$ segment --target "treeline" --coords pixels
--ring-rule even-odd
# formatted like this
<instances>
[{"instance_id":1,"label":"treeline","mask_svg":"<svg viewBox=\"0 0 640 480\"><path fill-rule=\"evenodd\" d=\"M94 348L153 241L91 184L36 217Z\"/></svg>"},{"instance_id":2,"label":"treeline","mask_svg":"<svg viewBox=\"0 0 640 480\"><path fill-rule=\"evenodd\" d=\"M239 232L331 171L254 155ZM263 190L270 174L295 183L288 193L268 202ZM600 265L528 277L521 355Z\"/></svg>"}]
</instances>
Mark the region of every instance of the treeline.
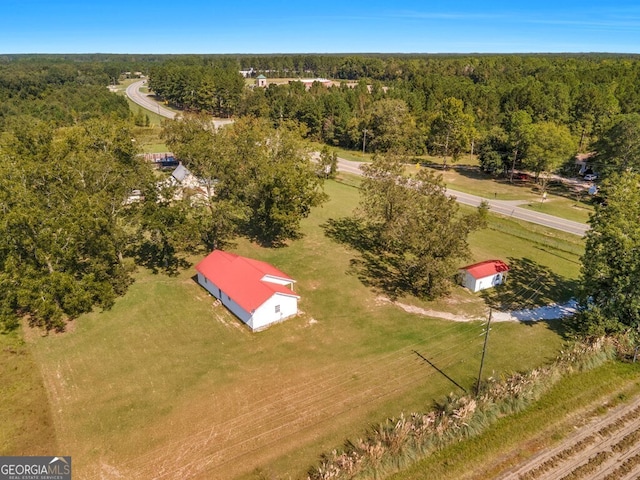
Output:
<instances>
[{"instance_id":1,"label":"treeline","mask_svg":"<svg viewBox=\"0 0 640 480\"><path fill-rule=\"evenodd\" d=\"M221 62L212 65L199 62L169 62L152 67L149 82L149 88L157 95L178 107L190 111L204 112L226 118L238 113L240 101L245 87L245 82L234 62Z\"/></svg>"},{"instance_id":2,"label":"treeline","mask_svg":"<svg viewBox=\"0 0 640 480\"><path fill-rule=\"evenodd\" d=\"M554 169L577 152L587 152L616 116L640 111L640 63L635 56L594 55L374 56L249 56L216 60L208 57L174 60L152 68L150 84L163 97L192 109L227 115L266 117L276 125L286 121L296 121L305 127L308 138L344 148L380 152L401 149L415 155L430 154L455 161L462 154L479 153L483 166L492 172L522 166L538 173ZM266 89L254 87L240 90L240 74L232 70L242 63L270 76L279 76L283 73L307 76L328 76L334 79L354 80L327 88L319 82L307 89L301 81L284 84L271 83Z\"/></svg>"},{"instance_id":3,"label":"treeline","mask_svg":"<svg viewBox=\"0 0 640 480\"><path fill-rule=\"evenodd\" d=\"M121 72L119 65L111 65L107 63L75 62L37 58L17 58L0 62L0 130L7 128L16 118L23 117L49 122L56 126L71 125L79 121L110 115L120 119L127 119L130 115L128 104L124 98L111 94L106 87L118 80Z\"/></svg>"}]
</instances>

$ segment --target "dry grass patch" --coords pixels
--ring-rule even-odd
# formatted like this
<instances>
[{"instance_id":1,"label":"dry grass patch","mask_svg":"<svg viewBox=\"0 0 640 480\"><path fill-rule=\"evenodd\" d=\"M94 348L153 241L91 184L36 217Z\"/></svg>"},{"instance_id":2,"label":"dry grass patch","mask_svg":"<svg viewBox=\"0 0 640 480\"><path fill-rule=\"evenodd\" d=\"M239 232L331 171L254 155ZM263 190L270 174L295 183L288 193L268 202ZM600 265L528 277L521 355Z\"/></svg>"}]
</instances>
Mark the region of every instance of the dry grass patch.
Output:
<instances>
[{"instance_id":1,"label":"dry grass patch","mask_svg":"<svg viewBox=\"0 0 640 480\"><path fill-rule=\"evenodd\" d=\"M0 418L0 455L50 455L58 453L54 424L47 395L38 364L34 359L30 350L23 340L20 329L12 332L0 335L0 383L1 387Z\"/></svg>"}]
</instances>

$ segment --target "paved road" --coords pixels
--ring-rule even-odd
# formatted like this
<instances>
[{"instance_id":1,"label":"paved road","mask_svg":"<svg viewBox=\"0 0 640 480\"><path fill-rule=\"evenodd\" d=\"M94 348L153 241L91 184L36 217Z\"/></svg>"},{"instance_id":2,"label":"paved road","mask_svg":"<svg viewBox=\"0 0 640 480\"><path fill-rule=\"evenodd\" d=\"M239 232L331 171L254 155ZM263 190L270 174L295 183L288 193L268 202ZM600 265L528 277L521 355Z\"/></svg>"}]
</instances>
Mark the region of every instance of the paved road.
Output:
<instances>
[{"instance_id":1,"label":"paved road","mask_svg":"<svg viewBox=\"0 0 640 480\"><path fill-rule=\"evenodd\" d=\"M158 114L166 118L173 119L178 115L174 112L164 107L161 104L150 98L148 94L140 92L140 88L145 85L146 80L140 80L129 85L126 90L126 95L134 102L150 111Z\"/></svg>"},{"instance_id":2,"label":"paved road","mask_svg":"<svg viewBox=\"0 0 640 480\"><path fill-rule=\"evenodd\" d=\"M150 111L158 114L166 118L174 119L179 115L175 112L162 106L161 104L150 98L148 94L140 92L140 88L144 86L147 80L140 80L129 85L126 90L126 95L135 103L145 108ZM234 121L230 119L214 119L213 122L216 128Z\"/></svg>"},{"instance_id":3,"label":"paved road","mask_svg":"<svg viewBox=\"0 0 640 480\"><path fill-rule=\"evenodd\" d=\"M588 225L525 209L517 206L518 202L489 199L449 189L448 193L456 198L459 203L476 207L484 200L488 202L492 212L578 235L583 236L589 228ZM176 113L164 107L144 93L140 93L140 88L145 85L146 80L140 80L129 85L126 90L126 94L132 101L149 110L170 119L176 118ZM338 170L361 176L360 163L338 157ZM233 122L231 120L213 120L216 127Z\"/></svg>"},{"instance_id":4,"label":"paved road","mask_svg":"<svg viewBox=\"0 0 640 480\"><path fill-rule=\"evenodd\" d=\"M447 189L448 194L456 198L459 203L476 207L483 201L487 201L492 212L552 228L573 234L583 236L590 227L585 224L538 212L519 207L517 205L524 202L496 200L477 196L449 189ZM340 158L338 160L338 170L344 172L358 175L362 174L360 167L360 163Z\"/></svg>"}]
</instances>

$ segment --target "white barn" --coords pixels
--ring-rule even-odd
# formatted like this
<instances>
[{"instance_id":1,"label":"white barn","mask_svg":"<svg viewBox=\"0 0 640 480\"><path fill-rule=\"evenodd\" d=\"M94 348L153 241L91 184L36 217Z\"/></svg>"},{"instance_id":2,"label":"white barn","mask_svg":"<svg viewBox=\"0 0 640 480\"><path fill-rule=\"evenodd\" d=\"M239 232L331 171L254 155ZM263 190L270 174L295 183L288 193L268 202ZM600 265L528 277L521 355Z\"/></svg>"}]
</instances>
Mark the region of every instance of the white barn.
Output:
<instances>
[{"instance_id":1,"label":"white barn","mask_svg":"<svg viewBox=\"0 0 640 480\"><path fill-rule=\"evenodd\" d=\"M485 289L494 287L505 282L509 266L501 260L488 260L464 267L459 270L459 276L461 285L465 287L474 293Z\"/></svg>"},{"instance_id":2,"label":"white barn","mask_svg":"<svg viewBox=\"0 0 640 480\"><path fill-rule=\"evenodd\" d=\"M267 263L219 250L215 250L196 265L198 283L216 298L235 315L253 330L257 331L297 314L297 304L299 297L293 290L294 280L284 273Z\"/></svg>"}]
</instances>

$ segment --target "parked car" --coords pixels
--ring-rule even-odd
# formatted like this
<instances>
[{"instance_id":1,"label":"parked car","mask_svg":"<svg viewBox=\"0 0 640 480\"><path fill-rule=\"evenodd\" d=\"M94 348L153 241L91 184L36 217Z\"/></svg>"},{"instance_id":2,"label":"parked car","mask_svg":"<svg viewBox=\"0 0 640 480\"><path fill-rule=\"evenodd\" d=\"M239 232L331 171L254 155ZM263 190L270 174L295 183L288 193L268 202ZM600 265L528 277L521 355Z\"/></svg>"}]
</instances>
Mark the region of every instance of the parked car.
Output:
<instances>
[{"instance_id":1,"label":"parked car","mask_svg":"<svg viewBox=\"0 0 640 480\"><path fill-rule=\"evenodd\" d=\"M587 174L583 177L585 181L593 181L597 179L597 174L591 173L589 174Z\"/></svg>"}]
</instances>

